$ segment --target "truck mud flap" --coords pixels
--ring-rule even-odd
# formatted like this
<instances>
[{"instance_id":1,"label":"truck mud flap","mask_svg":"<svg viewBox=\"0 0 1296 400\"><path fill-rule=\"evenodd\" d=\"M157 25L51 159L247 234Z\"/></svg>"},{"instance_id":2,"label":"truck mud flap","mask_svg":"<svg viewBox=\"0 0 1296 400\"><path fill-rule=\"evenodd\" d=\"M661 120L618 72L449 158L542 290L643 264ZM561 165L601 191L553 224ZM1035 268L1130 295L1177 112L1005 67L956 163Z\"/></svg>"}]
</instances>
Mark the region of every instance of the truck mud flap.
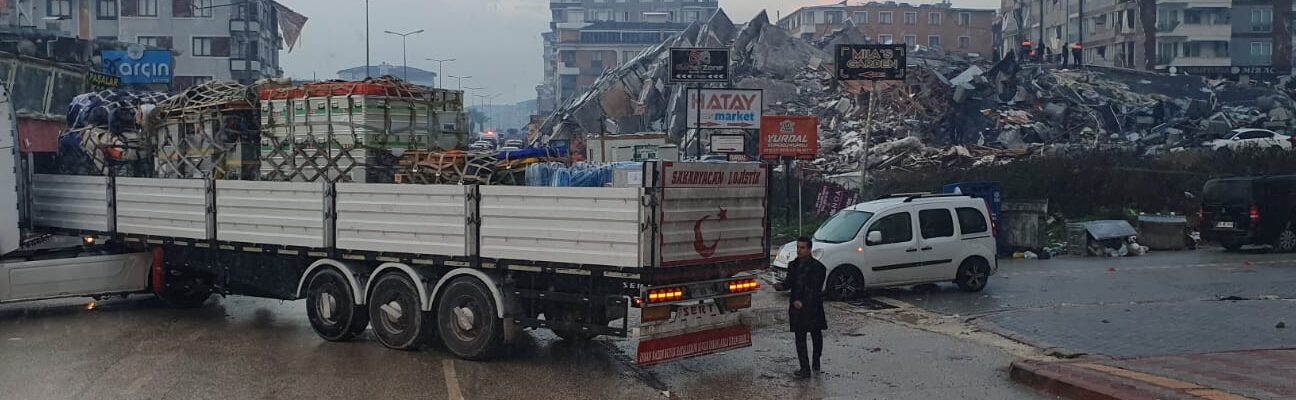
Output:
<instances>
[{"instance_id":1,"label":"truck mud flap","mask_svg":"<svg viewBox=\"0 0 1296 400\"><path fill-rule=\"evenodd\" d=\"M724 312L712 302L697 304L671 306L670 319L656 322L643 322L636 329L638 340L636 363L640 366L648 366L752 346L751 330L740 312L734 311ZM644 317L654 313L645 309Z\"/></svg>"}]
</instances>

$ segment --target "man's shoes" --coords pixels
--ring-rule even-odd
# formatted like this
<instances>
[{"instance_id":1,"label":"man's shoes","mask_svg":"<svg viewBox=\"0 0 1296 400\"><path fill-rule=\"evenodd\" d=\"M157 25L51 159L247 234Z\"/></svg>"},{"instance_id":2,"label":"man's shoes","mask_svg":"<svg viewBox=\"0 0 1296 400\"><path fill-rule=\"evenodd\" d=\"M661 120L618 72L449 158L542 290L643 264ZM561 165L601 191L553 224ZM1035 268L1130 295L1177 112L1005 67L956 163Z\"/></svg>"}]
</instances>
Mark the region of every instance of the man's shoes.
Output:
<instances>
[{"instance_id":1,"label":"man's shoes","mask_svg":"<svg viewBox=\"0 0 1296 400\"><path fill-rule=\"evenodd\" d=\"M798 369L794 374L795 378L802 379L809 378L811 374L810 370L804 369Z\"/></svg>"},{"instance_id":2,"label":"man's shoes","mask_svg":"<svg viewBox=\"0 0 1296 400\"><path fill-rule=\"evenodd\" d=\"M812 366L811 370L816 373L817 373L821 372L820 363L817 361L815 361Z\"/></svg>"}]
</instances>

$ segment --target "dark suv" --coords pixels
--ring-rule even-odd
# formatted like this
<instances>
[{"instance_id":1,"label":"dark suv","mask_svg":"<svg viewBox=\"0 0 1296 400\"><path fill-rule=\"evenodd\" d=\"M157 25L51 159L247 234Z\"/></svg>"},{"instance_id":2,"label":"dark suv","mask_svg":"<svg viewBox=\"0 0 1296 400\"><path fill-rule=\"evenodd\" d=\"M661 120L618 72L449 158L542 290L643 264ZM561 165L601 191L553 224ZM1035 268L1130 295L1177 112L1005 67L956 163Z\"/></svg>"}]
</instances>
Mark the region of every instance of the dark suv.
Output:
<instances>
[{"instance_id":1,"label":"dark suv","mask_svg":"<svg viewBox=\"0 0 1296 400\"><path fill-rule=\"evenodd\" d=\"M1287 252L1296 251L1296 228L1293 223L1296 212L1296 175L1279 176L1224 178L1209 180L1204 187L1201 213L1203 222L1201 227L1203 239L1220 243L1226 250L1236 250L1245 245L1272 245L1276 251Z\"/></svg>"}]
</instances>

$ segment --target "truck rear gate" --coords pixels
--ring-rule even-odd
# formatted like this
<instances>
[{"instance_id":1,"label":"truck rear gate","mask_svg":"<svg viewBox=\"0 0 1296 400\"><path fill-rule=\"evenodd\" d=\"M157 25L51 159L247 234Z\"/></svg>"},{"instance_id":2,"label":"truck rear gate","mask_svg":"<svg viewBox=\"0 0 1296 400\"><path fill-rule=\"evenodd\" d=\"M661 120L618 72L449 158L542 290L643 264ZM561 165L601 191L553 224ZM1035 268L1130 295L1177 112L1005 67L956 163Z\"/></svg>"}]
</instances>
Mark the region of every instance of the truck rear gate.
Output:
<instances>
[{"instance_id":1,"label":"truck rear gate","mask_svg":"<svg viewBox=\"0 0 1296 400\"><path fill-rule=\"evenodd\" d=\"M628 317L616 328L608 322L626 317L628 304L645 307L637 332L640 338L639 362L646 365L750 345L750 334L738 311L749 306L755 281L734 274L767 267L767 169L759 164L649 162L632 180L643 184L616 188L579 188L242 181L33 175L30 181L31 222L41 231L110 236L144 246L165 247L167 279L178 277L207 284L220 293L288 299L307 298L313 326L345 304L361 311L379 289L409 287L429 323L403 319L416 328L433 323L443 334L455 327L453 318L438 318L433 308L443 288L459 293L471 289L452 285L462 276L481 280L495 305L473 310L468 303L447 309L463 321L490 311L514 328L551 328L565 337L581 338L599 334L630 335ZM405 316L394 303L369 308L370 318ZM384 344L398 348L403 342L383 334L375 320L375 333ZM470 358L486 351L447 344L457 354ZM341 272L328 282L316 282L326 269ZM388 274L404 274L406 282L380 280ZM348 334L327 334L315 328L328 340L344 340ZM342 285L348 290L309 293Z\"/></svg>"}]
</instances>

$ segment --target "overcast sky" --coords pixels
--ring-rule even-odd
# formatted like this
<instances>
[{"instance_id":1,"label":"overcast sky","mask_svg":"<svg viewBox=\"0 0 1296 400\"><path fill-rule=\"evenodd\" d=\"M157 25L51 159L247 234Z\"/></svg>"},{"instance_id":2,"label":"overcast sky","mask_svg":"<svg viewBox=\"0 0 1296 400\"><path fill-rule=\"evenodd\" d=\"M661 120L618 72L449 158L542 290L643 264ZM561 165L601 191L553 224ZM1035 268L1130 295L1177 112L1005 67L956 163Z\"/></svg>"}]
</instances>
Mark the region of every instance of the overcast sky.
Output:
<instances>
[{"instance_id":1,"label":"overcast sky","mask_svg":"<svg viewBox=\"0 0 1296 400\"><path fill-rule=\"evenodd\" d=\"M408 38L408 57L410 66L436 71L436 64L426 58L456 58L456 62L445 64L445 75L472 76L463 85L487 88L477 94L498 95L497 104L535 99L534 87L542 78L540 33L547 30L549 21L548 0L369 0L371 17L371 58L374 65L386 62L399 66L402 57L401 40L382 31L407 32L422 29L426 31ZM364 2L360 0L278 0L283 4L310 18L295 49L282 55L281 62L286 74L293 78L337 79L337 70L365 65ZM773 20L777 11L786 14L804 5L836 3L841 0L720 0L720 5L735 21L746 22L762 9L768 9ZM953 0L956 7L996 8L1000 0ZM457 80L446 78L446 86L456 87Z\"/></svg>"}]
</instances>

